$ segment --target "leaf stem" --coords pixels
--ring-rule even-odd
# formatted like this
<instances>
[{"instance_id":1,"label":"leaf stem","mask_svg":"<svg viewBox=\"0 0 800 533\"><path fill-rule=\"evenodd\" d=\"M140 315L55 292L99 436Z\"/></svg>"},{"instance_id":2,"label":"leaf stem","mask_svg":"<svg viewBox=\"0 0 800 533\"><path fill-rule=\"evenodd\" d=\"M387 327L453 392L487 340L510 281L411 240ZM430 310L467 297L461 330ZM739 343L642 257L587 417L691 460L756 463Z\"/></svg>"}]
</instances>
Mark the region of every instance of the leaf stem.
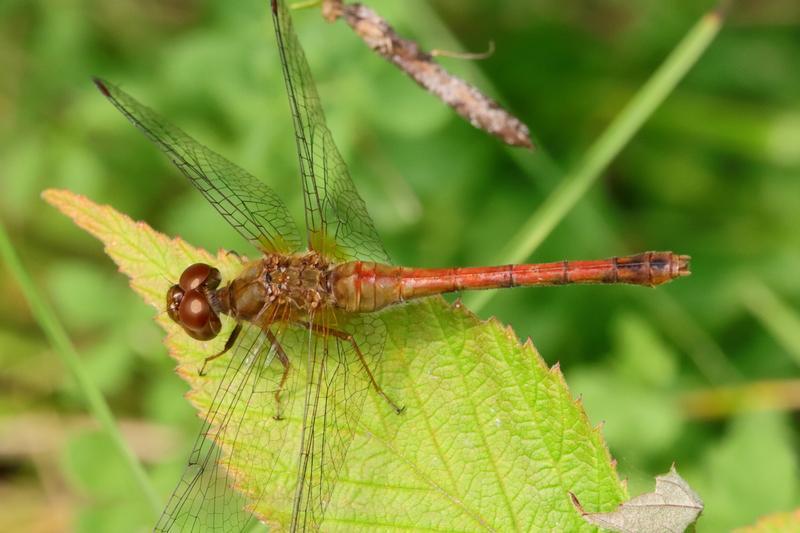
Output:
<instances>
[{"instance_id":1,"label":"leaf stem","mask_svg":"<svg viewBox=\"0 0 800 533\"><path fill-rule=\"evenodd\" d=\"M99 423L116 448L156 517L160 513L161 503L143 468L126 443L102 394L90 378L79 356L62 325L56 317L53 311L39 293L20 260L3 225L0 221L0 254L20 286L34 316L50 343L69 369L83 394L88 407L93 416Z\"/></svg>"},{"instance_id":2,"label":"leaf stem","mask_svg":"<svg viewBox=\"0 0 800 533\"><path fill-rule=\"evenodd\" d=\"M649 79L588 150L577 166L564 177L560 184L523 226L502 255L502 262L519 263L526 260L588 191L608 166L641 127L672 91L711 43L721 27L722 19L719 10L714 10L701 18ZM496 291L483 291L465 296L465 301L470 308L477 312L489 302Z\"/></svg>"}]
</instances>

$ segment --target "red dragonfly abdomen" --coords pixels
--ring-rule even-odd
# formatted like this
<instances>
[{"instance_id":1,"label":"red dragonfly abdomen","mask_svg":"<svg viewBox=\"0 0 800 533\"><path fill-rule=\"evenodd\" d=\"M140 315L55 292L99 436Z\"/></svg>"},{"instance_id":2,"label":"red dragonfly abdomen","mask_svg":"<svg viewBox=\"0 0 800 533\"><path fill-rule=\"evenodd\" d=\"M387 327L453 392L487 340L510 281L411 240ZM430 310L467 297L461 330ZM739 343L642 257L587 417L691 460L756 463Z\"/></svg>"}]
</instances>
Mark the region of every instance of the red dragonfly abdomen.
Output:
<instances>
[{"instance_id":1,"label":"red dragonfly abdomen","mask_svg":"<svg viewBox=\"0 0 800 533\"><path fill-rule=\"evenodd\" d=\"M336 305L352 312L370 312L411 299L457 291L533 286L573 284L627 284L656 286L689 274L689 257L668 252L646 252L640 254L593 261L562 261L550 263L438 269L398 267L370 262L350 262L335 266L331 274L330 282Z\"/></svg>"}]
</instances>

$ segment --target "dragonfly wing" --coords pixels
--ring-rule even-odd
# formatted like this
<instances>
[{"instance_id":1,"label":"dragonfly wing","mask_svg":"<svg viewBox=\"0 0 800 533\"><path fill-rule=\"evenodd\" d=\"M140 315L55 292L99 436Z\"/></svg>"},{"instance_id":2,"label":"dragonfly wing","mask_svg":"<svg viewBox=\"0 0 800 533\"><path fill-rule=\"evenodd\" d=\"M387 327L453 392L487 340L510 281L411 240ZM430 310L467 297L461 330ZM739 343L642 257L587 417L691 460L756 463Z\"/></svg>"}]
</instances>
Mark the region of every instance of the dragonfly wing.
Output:
<instances>
[{"instance_id":1,"label":"dragonfly wing","mask_svg":"<svg viewBox=\"0 0 800 533\"><path fill-rule=\"evenodd\" d=\"M373 371L383 351L386 336L385 325L376 315L337 316L337 318L323 322L323 327L335 331L339 336L329 333L310 331L307 355L305 399L301 440L291 526L290 531L315 531L319 529L359 421L365 398L371 387L369 372Z\"/></svg>"},{"instance_id":2,"label":"dragonfly wing","mask_svg":"<svg viewBox=\"0 0 800 533\"><path fill-rule=\"evenodd\" d=\"M309 247L334 260L343 261L358 259L388 262L388 257L362 199L356 191L347 167L338 150L329 131L305 54L294 30L288 10L283 0L272 0L273 19L294 126L303 188Z\"/></svg>"},{"instance_id":3,"label":"dragonfly wing","mask_svg":"<svg viewBox=\"0 0 800 533\"><path fill-rule=\"evenodd\" d=\"M296 225L284 204L274 191L251 174L198 142L117 87L103 80L95 79L96 85L118 110L160 148L224 218L241 234L263 252L294 252L301 246Z\"/></svg>"},{"instance_id":4,"label":"dragonfly wing","mask_svg":"<svg viewBox=\"0 0 800 533\"><path fill-rule=\"evenodd\" d=\"M294 466L281 461L292 461L293 444L299 436L299 425L285 420L274 420L278 408L273 395L279 388L285 371L275 348L287 337L281 327L272 335L253 325L246 324L235 347L219 363L209 365L205 378L210 383L220 382L215 390L194 390L191 397L193 403L205 410L204 422L181 480L171 496L155 528L159 532L226 532L249 531L257 522L250 510L277 496L264 489L283 486L284 505L290 505L294 481ZM296 372L290 372L282 390L282 409L291 412L299 380Z\"/></svg>"}]
</instances>

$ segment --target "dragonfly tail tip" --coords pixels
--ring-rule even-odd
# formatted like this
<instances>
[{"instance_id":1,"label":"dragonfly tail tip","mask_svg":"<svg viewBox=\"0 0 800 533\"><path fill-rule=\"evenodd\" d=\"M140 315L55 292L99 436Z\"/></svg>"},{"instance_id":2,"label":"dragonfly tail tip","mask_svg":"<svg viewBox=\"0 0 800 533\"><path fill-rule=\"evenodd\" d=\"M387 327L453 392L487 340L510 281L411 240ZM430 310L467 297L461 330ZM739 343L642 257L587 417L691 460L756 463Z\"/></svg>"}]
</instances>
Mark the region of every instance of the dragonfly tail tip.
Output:
<instances>
[{"instance_id":1,"label":"dragonfly tail tip","mask_svg":"<svg viewBox=\"0 0 800 533\"><path fill-rule=\"evenodd\" d=\"M690 265L691 256L687 255L678 255L678 275L681 277L689 276L691 274Z\"/></svg>"}]
</instances>

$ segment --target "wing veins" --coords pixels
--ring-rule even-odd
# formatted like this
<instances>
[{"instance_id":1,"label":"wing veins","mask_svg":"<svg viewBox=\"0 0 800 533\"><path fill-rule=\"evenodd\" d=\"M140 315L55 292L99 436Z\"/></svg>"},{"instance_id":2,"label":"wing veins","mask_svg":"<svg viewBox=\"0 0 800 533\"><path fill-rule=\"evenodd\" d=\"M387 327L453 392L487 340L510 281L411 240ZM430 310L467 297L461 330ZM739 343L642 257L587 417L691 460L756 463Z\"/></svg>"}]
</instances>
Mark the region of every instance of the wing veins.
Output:
<instances>
[{"instance_id":1,"label":"wing veins","mask_svg":"<svg viewBox=\"0 0 800 533\"><path fill-rule=\"evenodd\" d=\"M304 203L306 207L306 225L309 242L311 237L310 235L318 226L323 224L322 220L316 221L315 213L322 213L315 177L313 171L313 153L305 134L306 129L300 109L305 108L304 113L309 113L304 90L302 96L304 105L300 105L294 81L294 73L289 70L294 67L293 58L288 57L286 39L280 25L279 17L277 15L272 19L275 31L284 79L295 131L295 139L297 147L300 170L302 177L301 181L304 192ZM311 203L315 198L317 206L316 211ZM311 180L311 187L306 181ZM288 39L292 38L291 32Z\"/></svg>"},{"instance_id":2,"label":"wing veins","mask_svg":"<svg viewBox=\"0 0 800 533\"><path fill-rule=\"evenodd\" d=\"M199 482L203 481L203 475L213 457L212 468L216 468L222 449L211 441L213 437L211 433L214 422L219 414L222 398L230 392L228 380L234 380L246 362L246 357L241 357L237 367L231 372L235 362L234 357L229 361L224 374L215 392L192 450L187 468L194 466L200 467L178 498L177 503L172 503L185 480L183 476L173 493L156 527L157 531L167 531L171 529L175 522L181 515L186 504L193 495L193 490ZM223 413L223 419L229 419L233 414L235 403L231 402ZM234 354L238 352L246 337L244 335L234 349ZM170 521L163 529L159 527L164 518ZM247 350L248 354L258 340L257 336ZM255 365L249 365L245 377L249 375ZM227 422L216 431L216 435L223 431ZM248 381L244 378L238 388L242 388ZM199 487L204 494L207 487ZM194 523L200 518L195 515Z\"/></svg>"},{"instance_id":3,"label":"wing veins","mask_svg":"<svg viewBox=\"0 0 800 533\"><path fill-rule=\"evenodd\" d=\"M305 54L295 32L291 18L283 0L272 0L273 20L294 127L304 194L308 246L329 258L340 261L360 259L388 262L388 258L363 201L356 190L345 163L334 142L328 126ZM332 234L336 242L330 241Z\"/></svg>"},{"instance_id":4,"label":"wing veins","mask_svg":"<svg viewBox=\"0 0 800 533\"><path fill-rule=\"evenodd\" d=\"M235 351L225 370L209 406L205 420L197 437L187 470L172 495L156 527L156 531L171 531L188 516L192 531L207 531L200 524L203 514L198 505L210 499L214 531L230 531L229 525L219 525L218 517L224 522L235 522L239 530L252 521L252 514L242 507L234 515L226 505L231 503L227 499L241 496L244 503L250 505L260 500L263 494L242 493L231 487L235 475L228 471L228 466L238 454L247 452L239 449L239 433L245 430L245 420L251 411L254 388L266 378L258 374L254 376L254 372L263 372L272 361L268 357L274 346L263 331L256 332L251 341L245 340L260 328L251 325L235 347ZM223 449L222 445L215 442L219 439L227 439L227 463L220 464ZM249 386L251 390L246 402L239 401ZM239 423L231 427L234 414L239 414ZM221 478L225 484L217 484L220 469L224 469ZM275 336L278 343L283 336L283 328ZM199 466L198 472L190 473L189 467ZM268 459L274 464L278 458L276 454ZM267 433L257 431L258 440ZM277 445L285 439L285 431ZM260 342L256 353L252 349ZM265 424L263 431L269 432ZM206 470L210 466L216 470ZM228 511L227 516L221 511ZM235 433L227 435L230 430Z\"/></svg>"},{"instance_id":5,"label":"wing veins","mask_svg":"<svg viewBox=\"0 0 800 533\"><path fill-rule=\"evenodd\" d=\"M166 155L224 218L243 236L263 251L293 252L299 247L297 229L286 207L274 191L254 176L216 152L198 142L179 128L173 125L117 87L103 80L94 80L106 97L117 109Z\"/></svg>"}]
</instances>

